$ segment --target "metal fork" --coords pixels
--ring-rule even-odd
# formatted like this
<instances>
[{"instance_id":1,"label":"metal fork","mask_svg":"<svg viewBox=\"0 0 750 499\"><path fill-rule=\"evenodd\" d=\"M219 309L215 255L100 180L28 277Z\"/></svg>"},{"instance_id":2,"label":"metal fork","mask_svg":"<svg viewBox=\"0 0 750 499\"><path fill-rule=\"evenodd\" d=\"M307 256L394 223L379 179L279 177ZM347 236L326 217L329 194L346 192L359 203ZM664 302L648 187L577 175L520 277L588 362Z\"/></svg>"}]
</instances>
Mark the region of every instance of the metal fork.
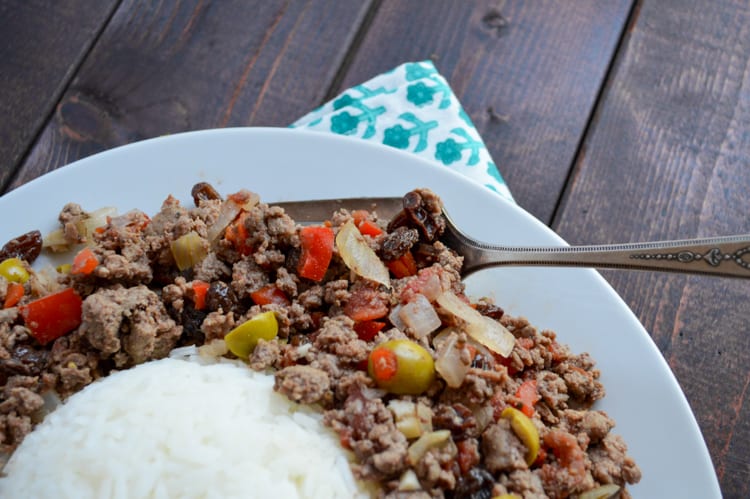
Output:
<instances>
[{"instance_id":1,"label":"metal fork","mask_svg":"<svg viewBox=\"0 0 750 499\"><path fill-rule=\"evenodd\" d=\"M635 243L580 246L548 247L518 247L491 245L471 238L457 227L445 208L443 208L446 224L446 229L440 240L465 258L461 276L467 276L482 269L499 266L535 266L582 267L646 270L745 278L750 278L750 234L708 238ZM398 197L380 198L355 198L273 203L284 208L291 217L301 223L319 222L328 219L335 210L342 208L352 210L361 209L376 210L380 218L389 219L402 209L402 198Z\"/></svg>"}]
</instances>

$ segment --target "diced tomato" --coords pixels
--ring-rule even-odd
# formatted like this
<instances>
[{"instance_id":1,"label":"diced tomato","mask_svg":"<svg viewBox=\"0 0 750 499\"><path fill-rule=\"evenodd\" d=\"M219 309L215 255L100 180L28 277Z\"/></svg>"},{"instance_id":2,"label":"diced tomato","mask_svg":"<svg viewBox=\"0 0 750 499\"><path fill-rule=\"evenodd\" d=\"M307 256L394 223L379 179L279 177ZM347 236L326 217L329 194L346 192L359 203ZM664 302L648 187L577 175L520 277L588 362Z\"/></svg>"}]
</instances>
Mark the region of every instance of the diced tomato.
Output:
<instances>
[{"instance_id":1,"label":"diced tomato","mask_svg":"<svg viewBox=\"0 0 750 499\"><path fill-rule=\"evenodd\" d=\"M472 444L470 440L461 440L456 443L457 451L458 449L457 460L462 475L465 474L479 463L479 454L476 447L476 444Z\"/></svg>"},{"instance_id":2,"label":"diced tomato","mask_svg":"<svg viewBox=\"0 0 750 499\"><path fill-rule=\"evenodd\" d=\"M349 299L343 308L344 313L355 321L369 321L379 319L386 316L388 312L388 306L385 300L377 290L364 286L351 291Z\"/></svg>"},{"instance_id":3,"label":"diced tomato","mask_svg":"<svg viewBox=\"0 0 750 499\"><path fill-rule=\"evenodd\" d=\"M92 273L99 263L99 260L90 248L87 247L83 249L75 256L70 272L75 275L87 275Z\"/></svg>"},{"instance_id":4,"label":"diced tomato","mask_svg":"<svg viewBox=\"0 0 750 499\"><path fill-rule=\"evenodd\" d=\"M20 313L24 320L26 326L30 331L31 335L41 344L45 344L77 328L81 324L82 298L71 288L67 288L56 293L40 298L20 307Z\"/></svg>"},{"instance_id":5,"label":"diced tomato","mask_svg":"<svg viewBox=\"0 0 750 499\"><path fill-rule=\"evenodd\" d=\"M540 447L536 458L533 464L531 465L537 467L542 465L546 460L547 456L547 452L545 448L544 447Z\"/></svg>"},{"instance_id":6,"label":"diced tomato","mask_svg":"<svg viewBox=\"0 0 750 499\"><path fill-rule=\"evenodd\" d=\"M373 237L377 237L383 233L383 230L379 227L373 222L366 220L358 224L358 228L361 234Z\"/></svg>"},{"instance_id":7,"label":"diced tomato","mask_svg":"<svg viewBox=\"0 0 750 499\"><path fill-rule=\"evenodd\" d=\"M290 301L286 294L274 284L271 284L250 293L252 300L258 305L276 304L283 305L289 305Z\"/></svg>"},{"instance_id":8,"label":"diced tomato","mask_svg":"<svg viewBox=\"0 0 750 499\"><path fill-rule=\"evenodd\" d=\"M386 265L392 274L397 278L401 278L415 275L417 272L417 266L413 255L409 250L406 253L396 260L385 262Z\"/></svg>"},{"instance_id":9,"label":"diced tomato","mask_svg":"<svg viewBox=\"0 0 750 499\"><path fill-rule=\"evenodd\" d=\"M523 381L514 395L521 401L522 405L520 409L527 417L532 417L534 413L534 404L540 400L540 396L537 389L537 381L534 379Z\"/></svg>"},{"instance_id":10,"label":"diced tomato","mask_svg":"<svg viewBox=\"0 0 750 499\"><path fill-rule=\"evenodd\" d=\"M224 238L231 243L233 246L241 255L246 256L252 253L252 248L248 243L248 233L245 224L248 214L247 212L242 211L234 221L226 228Z\"/></svg>"},{"instance_id":11,"label":"diced tomato","mask_svg":"<svg viewBox=\"0 0 750 499\"><path fill-rule=\"evenodd\" d=\"M16 282L9 282L4 302L4 308L10 308L15 306L24 297L25 291L23 284Z\"/></svg>"},{"instance_id":12,"label":"diced tomato","mask_svg":"<svg viewBox=\"0 0 750 499\"><path fill-rule=\"evenodd\" d=\"M308 226L301 229L300 236L302 253L298 267L298 274L302 277L318 282L323 279L332 259L334 243L334 234L332 229L328 227L318 226Z\"/></svg>"},{"instance_id":13,"label":"diced tomato","mask_svg":"<svg viewBox=\"0 0 750 499\"><path fill-rule=\"evenodd\" d=\"M354 329L360 339L364 341L371 341L377 334L380 331L384 328L386 322L374 321L369 321L359 322L354 325Z\"/></svg>"},{"instance_id":14,"label":"diced tomato","mask_svg":"<svg viewBox=\"0 0 750 499\"><path fill-rule=\"evenodd\" d=\"M511 357L504 357L498 354L494 354L493 356L497 364L502 365L506 367L509 375L514 375L519 372L516 368L512 366L512 361Z\"/></svg>"},{"instance_id":15,"label":"diced tomato","mask_svg":"<svg viewBox=\"0 0 750 499\"><path fill-rule=\"evenodd\" d=\"M199 280L195 280L192 284L192 288L194 296L194 306L196 310L203 310L206 305L206 298L207 292L210 286L207 282Z\"/></svg>"}]
</instances>

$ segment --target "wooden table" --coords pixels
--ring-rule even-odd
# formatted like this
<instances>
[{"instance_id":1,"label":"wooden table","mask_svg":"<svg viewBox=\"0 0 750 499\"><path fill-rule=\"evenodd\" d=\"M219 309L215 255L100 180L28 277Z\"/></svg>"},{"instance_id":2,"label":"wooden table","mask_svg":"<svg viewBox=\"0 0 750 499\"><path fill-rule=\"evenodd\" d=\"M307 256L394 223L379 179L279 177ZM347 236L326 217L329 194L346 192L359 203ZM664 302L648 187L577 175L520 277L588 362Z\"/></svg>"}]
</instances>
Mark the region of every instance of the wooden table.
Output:
<instances>
[{"instance_id":1,"label":"wooden table","mask_svg":"<svg viewBox=\"0 0 750 499\"><path fill-rule=\"evenodd\" d=\"M5 192L72 161L115 146L164 134L206 128L255 125L284 126L344 89L406 61L432 59L451 84L486 141L520 205L574 244L636 241L750 232L750 6L741 0L584 0L568 1L330 0L288 1L134 0L0 0L0 192ZM725 497L750 497L750 326L750 281L607 270L604 275L638 315L674 371L691 404L708 445ZM669 459L669 449L653 449Z\"/></svg>"}]
</instances>

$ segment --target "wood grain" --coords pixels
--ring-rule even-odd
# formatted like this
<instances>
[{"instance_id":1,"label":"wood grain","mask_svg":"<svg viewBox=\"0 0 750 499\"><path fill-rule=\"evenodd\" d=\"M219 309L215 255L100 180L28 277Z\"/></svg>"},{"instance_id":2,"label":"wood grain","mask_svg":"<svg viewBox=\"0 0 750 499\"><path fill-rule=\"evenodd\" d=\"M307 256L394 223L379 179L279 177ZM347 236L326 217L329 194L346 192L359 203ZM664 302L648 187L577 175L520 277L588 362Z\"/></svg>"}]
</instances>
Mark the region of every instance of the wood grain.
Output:
<instances>
[{"instance_id":1,"label":"wood grain","mask_svg":"<svg viewBox=\"0 0 750 499\"><path fill-rule=\"evenodd\" d=\"M581 155L555 228L571 243L596 243L750 233L750 169L747 162L750 155L750 4L730 0L693 2L645 0L632 23ZM704 433L725 497L750 497L750 323L750 281L616 272L604 274L626 300L650 332L682 385Z\"/></svg>"},{"instance_id":2,"label":"wood grain","mask_svg":"<svg viewBox=\"0 0 750 499\"><path fill-rule=\"evenodd\" d=\"M40 0L0 0L0 105L0 174L0 192L13 174L22 157L41 128L70 79L119 0L109 0L92 3L84 0L72 0L65 2L48 2Z\"/></svg>"},{"instance_id":3,"label":"wood grain","mask_svg":"<svg viewBox=\"0 0 750 499\"><path fill-rule=\"evenodd\" d=\"M280 2L252 1L168 0L153 2L126 0L120 6L58 105L54 114L10 187L15 187L46 172L77 159L119 145L160 135L207 128L244 125L287 125L301 114L318 105L325 94L368 7L369 1L299 0Z\"/></svg>"},{"instance_id":4,"label":"wood grain","mask_svg":"<svg viewBox=\"0 0 750 499\"><path fill-rule=\"evenodd\" d=\"M338 90L361 82L406 61L433 59L440 72L446 77L479 130L519 204L548 224L551 218L586 124L630 9L631 0L603 2L591 0L561 3L557 2L489 1L412 0L382 2Z\"/></svg>"}]
</instances>

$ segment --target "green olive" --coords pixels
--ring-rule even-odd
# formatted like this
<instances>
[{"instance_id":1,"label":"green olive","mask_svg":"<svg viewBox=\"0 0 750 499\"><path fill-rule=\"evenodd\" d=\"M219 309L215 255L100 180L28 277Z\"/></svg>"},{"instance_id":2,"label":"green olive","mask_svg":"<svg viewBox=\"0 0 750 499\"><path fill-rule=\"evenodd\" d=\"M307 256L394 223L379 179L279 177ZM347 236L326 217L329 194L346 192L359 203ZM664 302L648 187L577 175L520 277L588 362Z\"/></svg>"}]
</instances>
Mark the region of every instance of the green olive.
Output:
<instances>
[{"instance_id":1,"label":"green olive","mask_svg":"<svg viewBox=\"0 0 750 499\"><path fill-rule=\"evenodd\" d=\"M13 282L24 283L29 280L29 274L21 260L17 258L8 258L0 263L0 275L6 278L6 280Z\"/></svg>"},{"instance_id":2,"label":"green olive","mask_svg":"<svg viewBox=\"0 0 750 499\"><path fill-rule=\"evenodd\" d=\"M224 339L229 350L236 356L244 359L248 358L255 348L259 340L262 339L269 341L276 337L278 333L278 323L273 311L268 311L255 316L235 328L226 335Z\"/></svg>"},{"instance_id":3,"label":"green olive","mask_svg":"<svg viewBox=\"0 0 750 499\"><path fill-rule=\"evenodd\" d=\"M405 394L418 395L427 390L435 378L435 370L433 358L428 351L418 344L412 341L404 339L387 341L377 346L370 354L368 360L368 372L370 376L376 383L378 387L394 394Z\"/></svg>"}]
</instances>

